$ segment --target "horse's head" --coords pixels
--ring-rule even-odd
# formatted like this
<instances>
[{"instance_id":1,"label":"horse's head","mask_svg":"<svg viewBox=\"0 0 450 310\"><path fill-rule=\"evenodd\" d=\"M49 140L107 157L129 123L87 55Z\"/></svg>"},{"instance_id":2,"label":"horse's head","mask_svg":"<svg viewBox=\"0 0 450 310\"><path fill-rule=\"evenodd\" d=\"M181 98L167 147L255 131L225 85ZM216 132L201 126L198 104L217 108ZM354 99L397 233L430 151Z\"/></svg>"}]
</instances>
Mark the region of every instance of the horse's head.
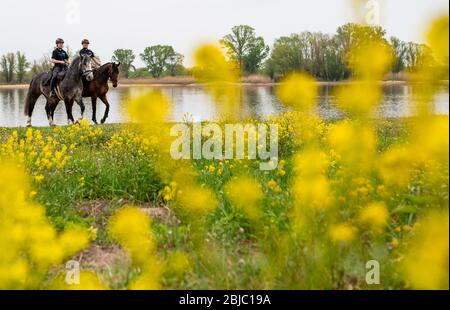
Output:
<instances>
[{"instance_id":1,"label":"horse's head","mask_svg":"<svg viewBox=\"0 0 450 310\"><path fill-rule=\"evenodd\" d=\"M94 77L92 66L92 61L91 57L87 56L82 56L79 65L79 71L83 77L85 77L87 81L91 81L95 78Z\"/></svg>"},{"instance_id":2,"label":"horse's head","mask_svg":"<svg viewBox=\"0 0 450 310\"><path fill-rule=\"evenodd\" d=\"M120 61L117 65L115 62L112 62L112 64L109 76L114 88L115 88L118 86L118 82L119 74L120 73L119 68L121 64Z\"/></svg>"}]
</instances>

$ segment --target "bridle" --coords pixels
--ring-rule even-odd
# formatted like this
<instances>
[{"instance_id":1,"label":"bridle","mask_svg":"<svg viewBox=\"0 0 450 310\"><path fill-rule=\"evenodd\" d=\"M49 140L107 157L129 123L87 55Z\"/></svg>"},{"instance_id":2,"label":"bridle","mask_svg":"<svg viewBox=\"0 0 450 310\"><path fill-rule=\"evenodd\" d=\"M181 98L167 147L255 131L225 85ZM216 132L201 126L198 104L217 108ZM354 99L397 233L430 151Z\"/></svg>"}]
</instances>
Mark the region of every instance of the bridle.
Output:
<instances>
[{"instance_id":1,"label":"bridle","mask_svg":"<svg viewBox=\"0 0 450 310\"><path fill-rule=\"evenodd\" d=\"M116 81L113 81L113 69L115 65L115 64L111 62L112 63L108 63L112 66L111 67L109 71L109 75L108 80L113 83Z\"/></svg>"},{"instance_id":2,"label":"bridle","mask_svg":"<svg viewBox=\"0 0 450 310\"><path fill-rule=\"evenodd\" d=\"M92 69L89 70L85 70L87 71L82 72L82 77L85 77L91 73L92 73L95 71ZM79 69L80 71L83 64L82 60L81 62L80 60L79 67ZM92 68L92 66L90 67Z\"/></svg>"},{"instance_id":3,"label":"bridle","mask_svg":"<svg viewBox=\"0 0 450 310\"><path fill-rule=\"evenodd\" d=\"M92 68L91 70L87 70L82 73L82 77L86 77L88 74L93 73L93 72Z\"/></svg>"}]
</instances>

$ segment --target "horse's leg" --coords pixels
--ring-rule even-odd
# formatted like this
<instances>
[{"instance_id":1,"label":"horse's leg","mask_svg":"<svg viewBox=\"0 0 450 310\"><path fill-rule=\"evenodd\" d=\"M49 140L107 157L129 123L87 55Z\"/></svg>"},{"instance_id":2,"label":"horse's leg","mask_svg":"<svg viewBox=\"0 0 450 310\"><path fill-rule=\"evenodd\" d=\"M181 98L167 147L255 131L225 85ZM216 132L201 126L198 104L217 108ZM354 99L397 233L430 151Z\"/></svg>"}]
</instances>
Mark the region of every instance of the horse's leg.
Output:
<instances>
[{"instance_id":1,"label":"horse's leg","mask_svg":"<svg viewBox=\"0 0 450 310\"><path fill-rule=\"evenodd\" d=\"M98 123L96 117L97 101L97 97L95 96L94 95L91 99L92 105L92 109L93 113L92 120L97 126Z\"/></svg>"},{"instance_id":2,"label":"horse's leg","mask_svg":"<svg viewBox=\"0 0 450 310\"><path fill-rule=\"evenodd\" d=\"M52 126L54 126L54 114L57 106L59 102L60 101L55 101L55 102L51 104L51 112Z\"/></svg>"},{"instance_id":3,"label":"horse's leg","mask_svg":"<svg viewBox=\"0 0 450 310\"><path fill-rule=\"evenodd\" d=\"M101 95L103 96L100 96L101 101L105 104L106 108L104 116L101 121L102 125L103 124L107 121L106 120L108 117L110 109L110 105L107 99L106 95Z\"/></svg>"},{"instance_id":4,"label":"horse's leg","mask_svg":"<svg viewBox=\"0 0 450 310\"><path fill-rule=\"evenodd\" d=\"M46 106L47 116L49 121L49 125L52 126L54 126L54 114L57 106L59 102L59 99L49 98L48 97Z\"/></svg>"},{"instance_id":5,"label":"horse's leg","mask_svg":"<svg viewBox=\"0 0 450 310\"><path fill-rule=\"evenodd\" d=\"M77 104L80 106L81 110L81 115L80 120L83 120L84 118L85 109L86 109L85 105L81 96L80 98L76 100Z\"/></svg>"},{"instance_id":6,"label":"horse's leg","mask_svg":"<svg viewBox=\"0 0 450 310\"><path fill-rule=\"evenodd\" d=\"M26 101L27 99L26 105L27 105L26 109L27 123L27 127L31 127L32 126L31 122L32 120L32 116L36 102L38 99L40 95L28 93L27 96ZM31 91L32 90L28 91L31 92Z\"/></svg>"},{"instance_id":7,"label":"horse's leg","mask_svg":"<svg viewBox=\"0 0 450 310\"><path fill-rule=\"evenodd\" d=\"M69 125L73 125L75 122L72 112L73 108L74 99L66 99L65 101L65 105L68 119L68 123Z\"/></svg>"},{"instance_id":8,"label":"horse's leg","mask_svg":"<svg viewBox=\"0 0 450 310\"><path fill-rule=\"evenodd\" d=\"M49 100L49 99L47 99L45 108L49 124L49 126L53 126L53 124L52 110Z\"/></svg>"}]
</instances>

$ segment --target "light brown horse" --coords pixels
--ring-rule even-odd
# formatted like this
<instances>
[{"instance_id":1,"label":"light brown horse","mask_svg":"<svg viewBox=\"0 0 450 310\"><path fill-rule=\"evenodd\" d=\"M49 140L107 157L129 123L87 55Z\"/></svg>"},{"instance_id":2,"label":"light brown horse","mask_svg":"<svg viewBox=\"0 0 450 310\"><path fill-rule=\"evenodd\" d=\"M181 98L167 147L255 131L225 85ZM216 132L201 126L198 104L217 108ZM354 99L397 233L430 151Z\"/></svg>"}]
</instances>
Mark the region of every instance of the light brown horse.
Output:
<instances>
[{"instance_id":1,"label":"light brown horse","mask_svg":"<svg viewBox=\"0 0 450 310\"><path fill-rule=\"evenodd\" d=\"M106 95L109 90L108 81L111 81L114 88L118 87L118 83L119 71L120 63L108 63L94 70L94 77L92 81L88 81L85 79L83 79L83 98L90 97L92 102L92 107L93 115L92 119L95 124L97 124L96 113L96 107L98 98L105 104L106 108L105 113L101 121L102 125L105 123L109 113L110 105L107 99Z\"/></svg>"}]
</instances>

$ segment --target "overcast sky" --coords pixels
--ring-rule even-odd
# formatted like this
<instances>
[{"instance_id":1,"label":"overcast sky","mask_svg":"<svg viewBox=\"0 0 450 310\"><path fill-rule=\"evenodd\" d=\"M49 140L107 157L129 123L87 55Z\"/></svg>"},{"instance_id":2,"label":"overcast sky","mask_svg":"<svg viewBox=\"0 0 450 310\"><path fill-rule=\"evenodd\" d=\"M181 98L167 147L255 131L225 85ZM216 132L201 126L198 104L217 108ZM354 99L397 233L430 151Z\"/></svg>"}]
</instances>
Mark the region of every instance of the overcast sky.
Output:
<instances>
[{"instance_id":1,"label":"overcast sky","mask_svg":"<svg viewBox=\"0 0 450 310\"><path fill-rule=\"evenodd\" d=\"M352 9L350 0L111 0L107 1L81 0L2 0L0 12L0 55L12 51L24 51L29 59L38 59L53 49L55 38L63 37L72 50L78 49L82 38L90 39L92 49L105 61L109 61L114 50L118 48L132 48L138 56L147 45L166 44L173 45L177 51L186 55L188 65L194 48L201 42L218 39L227 34L233 25L246 24L253 26L259 35L263 36L270 45L277 37L307 30L334 33L337 27L348 22L355 21L355 15ZM395 35L404 40L423 42L422 37L425 26L433 16L440 12L449 10L448 0L378 0L380 7L380 24L387 29L389 35Z\"/></svg>"}]
</instances>

